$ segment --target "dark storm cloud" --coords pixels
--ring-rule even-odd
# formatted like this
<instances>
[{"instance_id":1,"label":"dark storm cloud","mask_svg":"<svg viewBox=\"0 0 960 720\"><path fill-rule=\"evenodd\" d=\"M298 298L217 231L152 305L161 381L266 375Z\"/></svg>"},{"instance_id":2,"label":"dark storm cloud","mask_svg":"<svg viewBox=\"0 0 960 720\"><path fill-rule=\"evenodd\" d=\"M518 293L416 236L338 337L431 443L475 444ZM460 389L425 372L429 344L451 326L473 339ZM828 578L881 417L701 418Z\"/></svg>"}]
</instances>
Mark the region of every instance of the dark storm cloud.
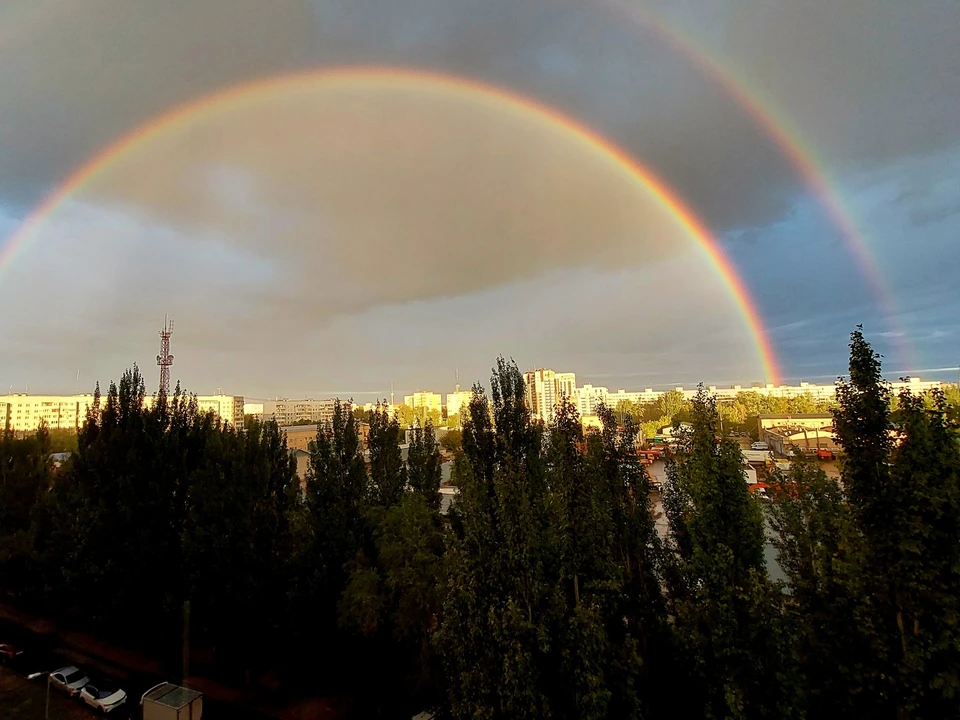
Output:
<instances>
[{"instance_id":1,"label":"dark storm cloud","mask_svg":"<svg viewBox=\"0 0 960 720\"><path fill-rule=\"evenodd\" d=\"M863 321L887 354L901 341L923 344L925 367L946 366L958 338L957 169L960 165L960 6L953 0L840 3L830 0L657 0L652 7L773 100L825 163L895 295L899 336L840 235L781 152L723 88L654 30L609 4L560 0L203 0L132 3L101 0L7 0L0 9L0 212L5 230L68 175L119 137L175 106L238 83L303 69L346 64L385 64L422 67L476 78L536 98L594 128L654 168L723 239L757 301L790 376L831 373L842 365L848 331ZM153 328L165 309L187 318L192 301L205 309L176 338L199 354L181 365L212 386L246 382L268 394L314 387L383 385L358 358L382 352L389 327L429 341L426 348L387 343L399 383L427 384L465 352L487 357L496 320L480 299L455 316L477 339L452 347L442 318L460 293L476 298L504 283L521 283L508 308L536 306L537 280L572 265L586 274L671 254L655 244L616 248L624 227L637 227L640 218L617 215L635 202L584 174L568 187L598 195L593 207L569 213L561 233L551 233L547 211L535 229L503 219L520 215L508 197L496 197L497 171L515 177L523 146L498 168L491 155L485 183L465 184L476 197L470 242L450 246L415 223L389 225L431 180L442 198L434 234L456 226L450 187L437 183L457 156L454 147L422 164L430 179L397 170L394 184L364 184L376 158L358 158L352 182L372 194L321 192L303 178L325 143L298 154L305 127L286 128L271 135L205 136L192 147L185 138L139 168L87 189L92 226L65 211L54 229L63 243L83 238L83 251L38 257L16 269L65 278L49 317L7 321L18 345L5 344L3 367L32 378L43 367L73 383L75 369L63 369L96 344L102 368L152 356L155 334L135 341L129 328ZM546 335L529 336L538 319L502 338L505 353L519 348L523 362L564 363L588 377L591 370L626 379L649 368L663 381L737 376L738 362L752 350L711 344L708 324L698 318L696 343L686 326L660 336L657 347L646 347L636 317L671 312L689 287L681 279L654 296L627 298L621 327L599 322L608 311L601 300L591 304L576 333L561 317ZM547 185L561 176L555 164L526 162L529 182L502 186L528 192L540 176ZM0 286L14 303L28 303L35 284L8 274ZM252 348L263 362L239 370L228 354ZM541 206L578 207L555 189L541 196ZM336 282L308 284L310 270L322 265ZM484 146L467 144L470 164L483 164ZM282 378L268 377L279 355L287 359ZM424 298L432 322L414 328ZM599 290L583 284L569 296L589 298ZM116 244L97 244L102 222ZM505 216L480 212L496 200ZM327 323L319 340L304 329ZM351 319L372 323L368 332L350 326ZM272 146L285 162L265 162ZM565 169L584 169L565 154Z\"/></svg>"},{"instance_id":2,"label":"dark storm cloud","mask_svg":"<svg viewBox=\"0 0 960 720\"><path fill-rule=\"evenodd\" d=\"M725 91L651 29L608 4L538 0L476 2L436 0L283 1L266 3L255 0L141 3L25 1L10 10L0 45L0 197L8 203L32 204L68 173L114 139L171 106L247 79L322 65L384 63L430 67L503 84L557 106L603 132L654 167L714 228L757 227L784 213L800 185L797 174ZM957 4L951 0L846 4L817 0L795 3L752 0L701 5L672 2L656 8L689 34L723 54L786 109L835 168L860 167L956 141L960 105L960 45L951 34L959 27Z\"/></svg>"}]
</instances>

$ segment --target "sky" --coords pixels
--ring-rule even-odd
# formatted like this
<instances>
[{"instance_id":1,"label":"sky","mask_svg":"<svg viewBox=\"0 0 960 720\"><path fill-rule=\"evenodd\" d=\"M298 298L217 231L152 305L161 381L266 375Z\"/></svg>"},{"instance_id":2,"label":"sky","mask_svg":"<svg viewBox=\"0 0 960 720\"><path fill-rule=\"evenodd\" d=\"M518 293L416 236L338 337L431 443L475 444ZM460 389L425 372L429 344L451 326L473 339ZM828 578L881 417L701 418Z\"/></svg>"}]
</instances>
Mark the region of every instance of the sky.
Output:
<instances>
[{"instance_id":1,"label":"sky","mask_svg":"<svg viewBox=\"0 0 960 720\"><path fill-rule=\"evenodd\" d=\"M829 382L844 371L849 333L861 322L890 375L956 380L960 332L960 10L955 0L849 3L826 0L653 0L352 0L239 0L122 4L102 0L7 0L0 16L0 387L35 393L88 391L138 362L154 392L159 329L166 313L175 319L173 377L198 394L222 391L249 397L350 396L366 401L389 394L486 382L498 354L514 358L522 370L538 367L577 372L578 382L629 389L768 381L744 314L714 264L661 200L605 150L569 129L572 122L647 169L698 217L742 280L786 381ZM302 78L186 113L134 143L42 215L37 210L68 178L112 145L165 113L234 87L296 73ZM431 73L494 86L552 113L437 82L331 80L331 69L375 66Z\"/></svg>"}]
</instances>

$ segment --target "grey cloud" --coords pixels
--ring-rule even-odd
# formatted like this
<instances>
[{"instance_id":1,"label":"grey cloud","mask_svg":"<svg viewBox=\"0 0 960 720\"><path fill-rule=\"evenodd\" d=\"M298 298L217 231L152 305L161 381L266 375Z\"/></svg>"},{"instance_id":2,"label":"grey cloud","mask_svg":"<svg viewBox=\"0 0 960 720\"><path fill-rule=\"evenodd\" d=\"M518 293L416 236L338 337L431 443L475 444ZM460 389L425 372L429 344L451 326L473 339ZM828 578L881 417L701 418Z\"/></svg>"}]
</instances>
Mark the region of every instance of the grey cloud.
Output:
<instances>
[{"instance_id":1,"label":"grey cloud","mask_svg":"<svg viewBox=\"0 0 960 720\"><path fill-rule=\"evenodd\" d=\"M438 0L286 1L265 3L254 0L119 4L95 0L62 4L0 40L0 169L0 196L7 202L34 203L56 182L118 136L172 106L251 78L331 64L386 63L436 68L501 84L555 105L611 137L631 153L646 160L717 229L758 226L784 213L802 184L795 171L734 100L647 25L631 23L615 5L540 0L477 2ZM707 9L673 0L657 10L722 55L781 105L837 172L939 147L958 138L955 118L960 116L960 51L951 34L957 26L957 5L949 0L838 5L827 0L721 2ZM24 9L41 0L21 1Z\"/></svg>"},{"instance_id":2,"label":"grey cloud","mask_svg":"<svg viewBox=\"0 0 960 720\"><path fill-rule=\"evenodd\" d=\"M148 143L85 190L84 201L120 203L148 219L159 218L185 236L213 237L286 274L279 284L265 277L245 279L269 310L287 316L310 311L313 322L382 304L456 295L566 267L614 267L652 262L684 252L691 245L671 216L621 168L582 143L571 143L568 133L531 114L490 114L483 100L419 92L415 94L384 88L334 88L303 91L216 115ZM162 249L153 245L142 252L155 254Z\"/></svg>"}]
</instances>

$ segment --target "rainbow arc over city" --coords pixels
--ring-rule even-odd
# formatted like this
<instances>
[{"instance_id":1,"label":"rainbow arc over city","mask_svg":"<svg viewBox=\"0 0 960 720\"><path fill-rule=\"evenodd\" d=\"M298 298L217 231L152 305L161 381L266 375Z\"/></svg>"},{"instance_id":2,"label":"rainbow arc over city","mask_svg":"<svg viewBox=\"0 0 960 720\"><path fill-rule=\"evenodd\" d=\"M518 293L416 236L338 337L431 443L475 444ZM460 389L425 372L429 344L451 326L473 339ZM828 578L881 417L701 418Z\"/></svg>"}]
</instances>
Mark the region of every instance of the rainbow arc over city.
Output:
<instances>
[{"instance_id":1,"label":"rainbow arc over city","mask_svg":"<svg viewBox=\"0 0 960 720\"><path fill-rule=\"evenodd\" d=\"M548 121L604 156L629 175L639 187L669 212L676 222L697 245L717 273L736 304L753 342L767 382L780 383L778 362L756 306L742 280L717 241L698 218L665 183L640 162L598 134L556 110L502 88L462 77L432 72L391 67L345 67L310 71L260 79L214 93L175 108L143 125L103 150L72 175L31 214L8 241L0 258L0 270L7 266L16 253L36 235L47 218L65 201L76 194L130 151L160 134L197 120L211 113L228 112L230 108L246 103L263 102L275 95L333 85L387 87L449 94L484 103L494 108L530 114Z\"/></svg>"}]
</instances>

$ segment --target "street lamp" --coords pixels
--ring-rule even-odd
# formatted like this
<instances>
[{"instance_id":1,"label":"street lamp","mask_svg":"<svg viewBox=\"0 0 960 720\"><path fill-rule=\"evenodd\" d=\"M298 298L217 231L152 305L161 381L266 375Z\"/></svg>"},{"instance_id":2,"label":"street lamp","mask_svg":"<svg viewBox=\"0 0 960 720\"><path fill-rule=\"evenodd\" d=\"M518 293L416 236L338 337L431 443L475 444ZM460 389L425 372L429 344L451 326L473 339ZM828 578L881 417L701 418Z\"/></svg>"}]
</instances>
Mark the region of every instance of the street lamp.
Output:
<instances>
[{"instance_id":1,"label":"street lamp","mask_svg":"<svg viewBox=\"0 0 960 720\"><path fill-rule=\"evenodd\" d=\"M46 692L45 711L44 720L49 720L50 687L50 670L45 672L39 672L28 675L27 680L33 680L42 676L46 676Z\"/></svg>"}]
</instances>

